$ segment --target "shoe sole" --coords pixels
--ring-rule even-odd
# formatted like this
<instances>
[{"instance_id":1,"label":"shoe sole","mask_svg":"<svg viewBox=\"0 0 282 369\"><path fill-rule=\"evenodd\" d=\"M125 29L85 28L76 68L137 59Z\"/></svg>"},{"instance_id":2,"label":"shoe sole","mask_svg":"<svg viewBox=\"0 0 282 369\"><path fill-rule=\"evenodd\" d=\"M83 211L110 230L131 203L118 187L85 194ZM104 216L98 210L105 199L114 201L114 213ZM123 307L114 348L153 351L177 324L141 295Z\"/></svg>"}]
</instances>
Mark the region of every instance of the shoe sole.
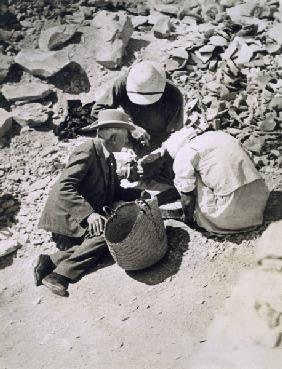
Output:
<instances>
[{"instance_id":1,"label":"shoe sole","mask_svg":"<svg viewBox=\"0 0 282 369\"><path fill-rule=\"evenodd\" d=\"M64 288L57 287L47 281L46 282L43 278L42 283L43 285L49 289L55 294L60 296L65 297L69 296L69 295L68 291Z\"/></svg>"},{"instance_id":2,"label":"shoe sole","mask_svg":"<svg viewBox=\"0 0 282 369\"><path fill-rule=\"evenodd\" d=\"M43 257L43 255L39 255L37 259L36 265L33 270L34 280L36 286L38 286L42 285L42 278L40 281L40 278L38 270L38 265L40 265L41 261L41 260Z\"/></svg>"}]
</instances>

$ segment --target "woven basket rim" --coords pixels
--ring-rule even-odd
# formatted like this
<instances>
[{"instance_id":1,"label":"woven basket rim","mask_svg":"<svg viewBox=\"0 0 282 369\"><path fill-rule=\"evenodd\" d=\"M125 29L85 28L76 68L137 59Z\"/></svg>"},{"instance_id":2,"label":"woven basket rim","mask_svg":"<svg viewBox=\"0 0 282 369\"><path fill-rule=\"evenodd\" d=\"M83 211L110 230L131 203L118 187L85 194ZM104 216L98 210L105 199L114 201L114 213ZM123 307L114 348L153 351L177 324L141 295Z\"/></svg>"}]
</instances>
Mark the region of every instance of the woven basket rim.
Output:
<instances>
[{"instance_id":1,"label":"woven basket rim","mask_svg":"<svg viewBox=\"0 0 282 369\"><path fill-rule=\"evenodd\" d=\"M137 217L134 223L130 232L123 240L118 242L118 244L122 245L123 244L129 240L130 240L130 236L135 230L137 226L138 221L142 214L139 212ZM136 204L134 205L139 206L135 203L139 200L135 200L135 201L128 202L118 205L114 212L116 212L121 208L127 206L131 204ZM105 228L105 233L104 231L106 242L107 240L107 234L106 236L107 230L107 226L108 222L109 222L117 216L114 213L113 216L112 214L108 220L107 220ZM150 203L147 205L153 204L158 201L156 200L158 199L154 198L153 199L149 199L149 201L145 201ZM114 243L112 242L110 241L110 243ZM145 200L140 200L143 201Z\"/></svg>"}]
</instances>

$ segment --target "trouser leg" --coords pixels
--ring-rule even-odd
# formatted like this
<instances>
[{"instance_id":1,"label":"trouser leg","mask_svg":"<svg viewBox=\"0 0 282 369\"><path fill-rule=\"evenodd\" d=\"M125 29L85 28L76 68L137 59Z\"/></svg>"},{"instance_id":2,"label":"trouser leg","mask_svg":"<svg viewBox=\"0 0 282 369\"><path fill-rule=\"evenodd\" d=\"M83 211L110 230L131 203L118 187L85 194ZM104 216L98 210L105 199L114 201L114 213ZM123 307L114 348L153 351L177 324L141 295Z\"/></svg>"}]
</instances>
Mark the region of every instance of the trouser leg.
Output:
<instances>
[{"instance_id":1,"label":"trouser leg","mask_svg":"<svg viewBox=\"0 0 282 369\"><path fill-rule=\"evenodd\" d=\"M85 272L95 265L100 258L108 251L108 248L105 241L104 236L95 237L86 239L80 244L72 246L70 249L63 251L59 251L50 256L52 261L56 266L55 273L62 275L74 281L78 280Z\"/></svg>"}]
</instances>

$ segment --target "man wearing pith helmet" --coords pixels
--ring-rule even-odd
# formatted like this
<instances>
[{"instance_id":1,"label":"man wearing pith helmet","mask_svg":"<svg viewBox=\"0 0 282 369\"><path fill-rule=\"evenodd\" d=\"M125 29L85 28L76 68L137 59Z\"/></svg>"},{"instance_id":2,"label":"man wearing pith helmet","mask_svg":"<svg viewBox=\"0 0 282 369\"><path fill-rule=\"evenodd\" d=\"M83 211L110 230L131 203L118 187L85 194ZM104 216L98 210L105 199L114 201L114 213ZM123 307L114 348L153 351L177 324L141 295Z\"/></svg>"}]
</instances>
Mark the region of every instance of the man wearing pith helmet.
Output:
<instances>
[{"instance_id":1,"label":"man wearing pith helmet","mask_svg":"<svg viewBox=\"0 0 282 369\"><path fill-rule=\"evenodd\" d=\"M92 109L92 115L96 118L100 110L106 107L114 108L121 107L130 117L136 129L130 133L133 138L133 148L138 155L142 156L157 148L169 137L171 133L180 129L183 125L183 98L179 89L166 79L166 74L163 66L156 62L150 61L143 61L136 64L128 71L111 83L102 93L98 98Z\"/></svg>"},{"instance_id":2,"label":"man wearing pith helmet","mask_svg":"<svg viewBox=\"0 0 282 369\"><path fill-rule=\"evenodd\" d=\"M130 201L140 197L141 191L134 189L125 189L121 187L116 172L116 164L113 153L121 150L126 142L128 133L134 128L126 113L112 109L99 112L98 120L82 130L88 133L93 138L78 146L71 155L68 163L62 172L60 177L53 187L48 198L39 223L39 227L51 232L54 240L59 251L50 255L40 254L34 270L35 282L37 286L43 284L54 293L61 296L67 296L69 283L76 282L88 269L93 267L107 250L103 233L105 222L103 207L107 205L111 207L113 203L121 200Z\"/></svg>"}]
</instances>

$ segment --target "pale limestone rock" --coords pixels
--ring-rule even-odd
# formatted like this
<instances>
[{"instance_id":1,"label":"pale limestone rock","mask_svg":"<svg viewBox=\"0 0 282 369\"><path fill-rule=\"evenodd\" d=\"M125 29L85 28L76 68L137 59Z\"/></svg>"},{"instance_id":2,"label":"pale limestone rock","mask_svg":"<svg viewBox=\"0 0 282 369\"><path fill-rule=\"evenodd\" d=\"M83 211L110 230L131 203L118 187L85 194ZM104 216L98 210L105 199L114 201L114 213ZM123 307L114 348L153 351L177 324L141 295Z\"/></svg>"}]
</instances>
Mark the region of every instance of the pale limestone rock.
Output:
<instances>
[{"instance_id":1,"label":"pale limestone rock","mask_svg":"<svg viewBox=\"0 0 282 369\"><path fill-rule=\"evenodd\" d=\"M5 98L10 101L32 101L42 99L48 96L52 91L49 85L38 82L31 83L23 83L11 85L4 85L1 91Z\"/></svg>"},{"instance_id":2,"label":"pale limestone rock","mask_svg":"<svg viewBox=\"0 0 282 369\"><path fill-rule=\"evenodd\" d=\"M105 11L100 11L92 22L91 32L93 33L92 42L93 51L97 62L108 68L113 69L121 65L122 59L127 45L133 32L133 26L130 17L123 12L112 13Z\"/></svg>"},{"instance_id":3,"label":"pale limestone rock","mask_svg":"<svg viewBox=\"0 0 282 369\"><path fill-rule=\"evenodd\" d=\"M42 105L38 103L29 103L31 104L27 104L20 106L19 106L12 110L11 114L12 114L14 121L20 125L22 127L28 126L31 127L36 127L41 126L47 122L49 118L50 114L50 111L46 111L43 105Z\"/></svg>"},{"instance_id":4,"label":"pale limestone rock","mask_svg":"<svg viewBox=\"0 0 282 369\"><path fill-rule=\"evenodd\" d=\"M159 19L153 28L154 36L157 38L167 38L170 36L171 32L171 25L170 18L166 16L164 16L160 18Z\"/></svg>"},{"instance_id":5,"label":"pale limestone rock","mask_svg":"<svg viewBox=\"0 0 282 369\"><path fill-rule=\"evenodd\" d=\"M0 258L2 258L14 252L19 248L21 247L18 242L19 241L12 239L8 239L10 240L1 240L0 243Z\"/></svg>"},{"instance_id":6,"label":"pale limestone rock","mask_svg":"<svg viewBox=\"0 0 282 369\"><path fill-rule=\"evenodd\" d=\"M0 138L4 136L12 127L12 121L11 114L5 110L0 108Z\"/></svg>"},{"instance_id":7,"label":"pale limestone rock","mask_svg":"<svg viewBox=\"0 0 282 369\"><path fill-rule=\"evenodd\" d=\"M66 51L45 51L37 49L23 49L15 58L15 62L22 66L26 70L33 75L45 78L51 77L65 67L70 64L70 60Z\"/></svg>"},{"instance_id":8,"label":"pale limestone rock","mask_svg":"<svg viewBox=\"0 0 282 369\"><path fill-rule=\"evenodd\" d=\"M6 55L0 54L0 82L2 82L6 77L12 64L12 58Z\"/></svg>"},{"instance_id":9,"label":"pale limestone rock","mask_svg":"<svg viewBox=\"0 0 282 369\"><path fill-rule=\"evenodd\" d=\"M42 31L39 38L39 48L43 50L53 50L57 48L62 46L74 36L77 30L77 27L73 25L60 25L58 26L52 27Z\"/></svg>"}]
</instances>

